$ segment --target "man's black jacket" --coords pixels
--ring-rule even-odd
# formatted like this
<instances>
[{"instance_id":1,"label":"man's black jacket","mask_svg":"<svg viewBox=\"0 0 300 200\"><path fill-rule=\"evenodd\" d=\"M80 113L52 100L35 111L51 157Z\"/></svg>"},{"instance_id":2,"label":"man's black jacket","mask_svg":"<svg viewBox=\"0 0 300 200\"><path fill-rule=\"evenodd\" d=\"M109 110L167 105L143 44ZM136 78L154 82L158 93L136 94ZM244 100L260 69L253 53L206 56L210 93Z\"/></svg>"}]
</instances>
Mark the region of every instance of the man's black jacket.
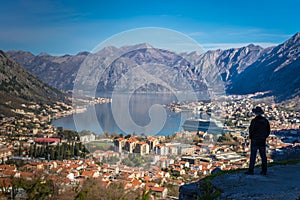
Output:
<instances>
[{"instance_id":1,"label":"man's black jacket","mask_svg":"<svg viewBox=\"0 0 300 200\"><path fill-rule=\"evenodd\" d=\"M270 125L268 120L264 117L260 115L258 115L252 120L249 129L249 137L251 140L251 144L257 146L262 146L266 145L266 138L269 136L270 132Z\"/></svg>"}]
</instances>

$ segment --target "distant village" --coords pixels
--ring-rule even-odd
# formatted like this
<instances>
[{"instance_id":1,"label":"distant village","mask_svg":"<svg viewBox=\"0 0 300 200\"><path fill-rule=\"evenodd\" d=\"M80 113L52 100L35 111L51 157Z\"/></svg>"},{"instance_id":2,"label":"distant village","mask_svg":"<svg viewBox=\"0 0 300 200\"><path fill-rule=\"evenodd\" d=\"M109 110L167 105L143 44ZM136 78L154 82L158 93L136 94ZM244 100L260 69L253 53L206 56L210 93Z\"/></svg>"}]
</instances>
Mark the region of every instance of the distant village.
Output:
<instances>
[{"instance_id":1,"label":"distant village","mask_svg":"<svg viewBox=\"0 0 300 200\"><path fill-rule=\"evenodd\" d=\"M0 195L13 196L20 199L31 196L31 192L23 185L23 190L13 190L17 187L21 188L20 183L15 181L20 179L29 181L40 180L44 183L51 180L57 190L57 195L62 194L81 185L86 181L91 179L99 181L104 189L116 184L121 184L125 191L147 191L155 199L178 199L178 190L181 185L192 182L218 171L231 170L248 167L250 151L247 128L253 116L251 109L258 104L263 108L270 121L272 132L267 141L268 146L267 150L269 162L287 159L299 159L300 151L300 112L294 102L283 104L268 103L248 98L227 97L219 102L175 102L167 105L168 109L177 112L213 113L223 118L224 132L219 134L213 134L208 131L190 131L184 130L169 136L146 136L142 134L123 135L118 133L97 135L88 131L79 133L50 125L51 120L77 112L84 112L84 106L75 109L64 103L58 102L54 105L21 105L25 108L14 110L20 117L0 117ZM106 103L112 100L100 98L88 103ZM24 111L29 109L33 112Z\"/></svg>"}]
</instances>

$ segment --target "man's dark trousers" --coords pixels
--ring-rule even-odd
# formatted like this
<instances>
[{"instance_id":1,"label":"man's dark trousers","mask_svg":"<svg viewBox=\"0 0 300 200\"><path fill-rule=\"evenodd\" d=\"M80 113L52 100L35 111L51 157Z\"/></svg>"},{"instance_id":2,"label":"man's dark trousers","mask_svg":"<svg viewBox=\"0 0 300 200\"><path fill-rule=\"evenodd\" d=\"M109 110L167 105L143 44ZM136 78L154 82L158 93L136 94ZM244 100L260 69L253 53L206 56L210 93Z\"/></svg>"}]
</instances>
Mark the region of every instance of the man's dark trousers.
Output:
<instances>
[{"instance_id":1,"label":"man's dark trousers","mask_svg":"<svg viewBox=\"0 0 300 200\"><path fill-rule=\"evenodd\" d=\"M258 146L259 145L252 145L251 143L251 154L250 159L249 172L253 172L254 170L254 168L257 152L258 149L259 151L262 162L262 172L265 173L267 172L267 164L266 149L266 145L262 145Z\"/></svg>"}]
</instances>

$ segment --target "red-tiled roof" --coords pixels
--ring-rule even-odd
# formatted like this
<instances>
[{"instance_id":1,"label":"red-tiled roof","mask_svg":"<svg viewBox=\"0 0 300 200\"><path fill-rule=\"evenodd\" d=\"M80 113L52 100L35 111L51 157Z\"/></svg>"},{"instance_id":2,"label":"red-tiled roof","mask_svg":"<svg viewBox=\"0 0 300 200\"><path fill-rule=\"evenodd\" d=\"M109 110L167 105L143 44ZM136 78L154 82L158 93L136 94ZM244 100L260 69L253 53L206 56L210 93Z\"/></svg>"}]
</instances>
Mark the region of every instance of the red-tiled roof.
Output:
<instances>
[{"instance_id":1,"label":"red-tiled roof","mask_svg":"<svg viewBox=\"0 0 300 200\"><path fill-rule=\"evenodd\" d=\"M166 189L163 187L152 187L151 190L157 192L162 192Z\"/></svg>"},{"instance_id":2,"label":"red-tiled roof","mask_svg":"<svg viewBox=\"0 0 300 200\"><path fill-rule=\"evenodd\" d=\"M17 173L12 170L2 170L0 173L1 175L8 176L13 176Z\"/></svg>"},{"instance_id":3,"label":"red-tiled roof","mask_svg":"<svg viewBox=\"0 0 300 200\"><path fill-rule=\"evenodd\" d=\"M143 145L147 145L147 143L145 142L139 142L136 144Z\"/></svg>"},{"instance_id":4,"label":"red-tiled roof","mask_svg":"<svg viewBox=\"0 0 300 200\"><path fill-rule=\"evenodd\" d=\"M20 172L20 176L24 178L31 178L35 175L33 173L29 172Z\"/></svg>"},{"instance_id":5,"label":"red-tiled roof","mask_svg":"<svg viewBox=\"0 0 300 200\"><path fill-rule=\"evenodd\" d=\"M133 184L131 185L138 186L142 184L141 182L137 180L133 180L131 183Z\"/></svg>"},{"instance_id":6,"label":"red-tiled roof","mask_svg":"<svg viewBox=\"0 0 300 200\"><path fill-rule=\"evenodd\" d=\"M93 171L83 171L82 174L82 176L89 177L93 177L94 173Z\"/></svg>"},{"instance_id":7,"label":"red-tiled roof","mask_svg":"<svg viewBox=\"0 0 300 200\"><path fill-rule=\"evenodd\" d=\"M0 165L0 170L16 170L16 167L14 165L10 165L4 164L2 165Z\"/></svg>"},{"instance_id":8,"label":"red-tiled roof","mask_svg":"<svg viewBox=\"0 0 300 200\"><path fill-rule=\"evenodd\" d=\"M34 142L44 143L59 142L60 142L60 139L58 138L36 138L35 137Z\"/></svg>"}]
</instances>

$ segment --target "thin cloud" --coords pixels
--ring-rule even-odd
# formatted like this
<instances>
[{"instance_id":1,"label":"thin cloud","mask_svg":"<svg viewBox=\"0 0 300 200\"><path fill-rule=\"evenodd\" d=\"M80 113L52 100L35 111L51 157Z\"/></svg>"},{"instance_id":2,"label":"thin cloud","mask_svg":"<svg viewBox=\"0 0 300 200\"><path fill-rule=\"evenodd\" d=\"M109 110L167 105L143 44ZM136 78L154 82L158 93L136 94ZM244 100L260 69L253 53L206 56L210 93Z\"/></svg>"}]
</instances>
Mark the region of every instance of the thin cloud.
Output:
<instances>
[{"instance_id":1,"label":"thin cloud","mask_svg":"<svg viewBox=\"0 0 300 200\"><path fill-rule=\"evenodd\" d=\"M238 48L248 46L250 44L252 44L260 46L264 48L278 45L277 43L263 42L252 42L248 43L205 43L201 45L207 50L212 50L221 49L226 50L224 49Z\"/></svg>"},{"instance_id":2,"label":"thin cloud","mask_svg":"<svg viewBox=\"0 0 300 200\"><path fill-rule=\"evenodd\" d=\"M234 29L230 30L232 29L226 31L227 33L225 34L232 36L248 36L252 35L251 36L259 34L263 32L263 30L254 28L249 28L251 29L240 30L238 31Z\"/></svg>"},{"instance_id":3,"label":"thin cloud","mask_svg":"<svg viewBox=\"0 0 300 200\"><path fill-rule=\"evenodd\" d=\"M289 38L293 36L293 34L279 34L265 33L261 33L258 35L269 37L276 37L285 38Z\"/></svg>"},{"instance_id":4,"label":"thin cloud","mask_svg":"<svg viewBox=\"0 0 300 200\"><path fill-rule=\"evenodd\" d=\"M240 31L230 31L226 34L232 36L242 36L246 37L246 36L250 38L251 37L262 37L279 38L289 38L294 34L290 34L272 33L268 33L264 30L260 29L246 29L248 30Z\"/></svg>"},{"instance_id":5,"label":"thin cloud","mask_svg":"<svg viewBox=\"0 0 300 200\"><path fill-rule=\"evenodd\" d=\"M204 32L191 32L193 33L190 33L187 35L191 37L196 36L203 36L207 34Z\"/></svg>"}]
</instances>

